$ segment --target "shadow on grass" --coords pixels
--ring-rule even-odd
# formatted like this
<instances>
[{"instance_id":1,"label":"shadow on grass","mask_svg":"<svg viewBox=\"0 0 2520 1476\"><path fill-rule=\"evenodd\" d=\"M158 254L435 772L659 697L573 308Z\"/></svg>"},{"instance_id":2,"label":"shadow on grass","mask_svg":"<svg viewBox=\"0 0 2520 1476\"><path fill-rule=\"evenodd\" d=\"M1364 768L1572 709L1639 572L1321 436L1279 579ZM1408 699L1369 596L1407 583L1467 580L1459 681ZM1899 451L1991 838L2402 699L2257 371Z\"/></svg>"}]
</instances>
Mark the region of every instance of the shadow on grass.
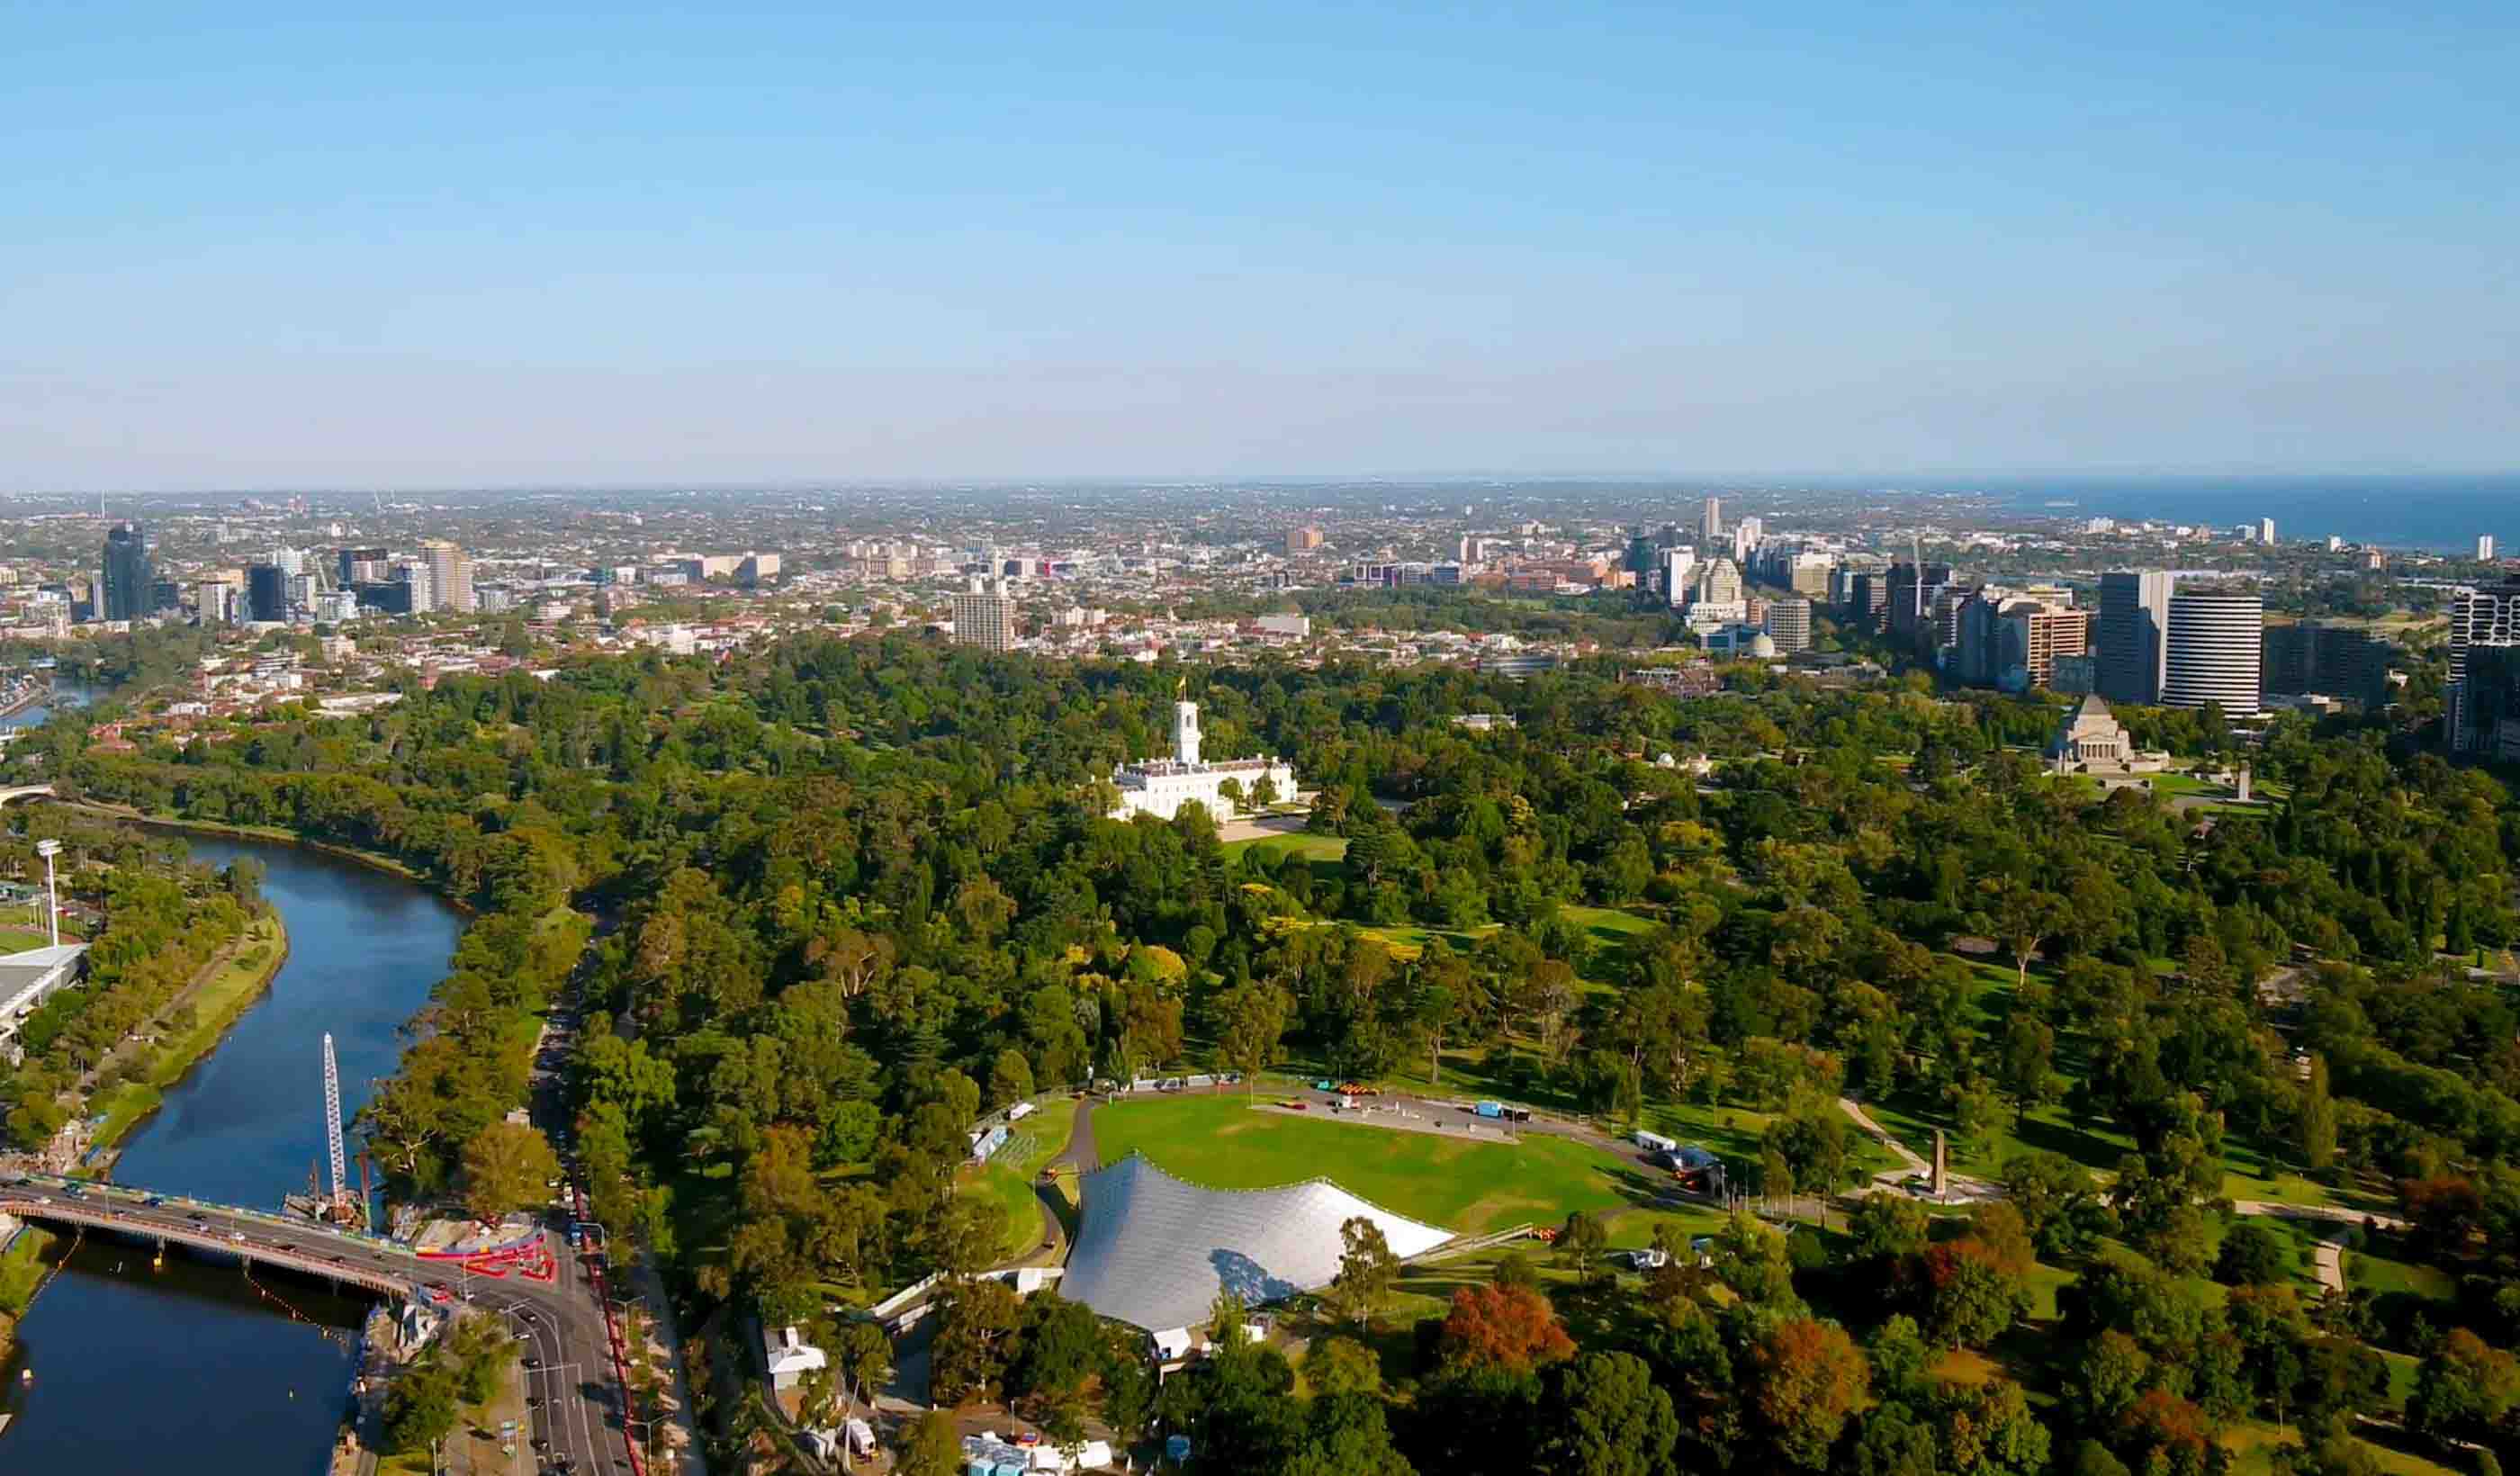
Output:
<instances>
[{"instance_id":1,"label":"shadow on grass","mask_svg":"<svg viewBox=\"0 0 2520 1476\"><path fill-rule=\"evenodd\" d=\"M1079 1233L1080 1216L1078 1209L1055 1184L1037 1181L1034 1185L1036 1196L1058 1226L1069 1244L1073 1245Z\"/></svg>"}]
</instances>

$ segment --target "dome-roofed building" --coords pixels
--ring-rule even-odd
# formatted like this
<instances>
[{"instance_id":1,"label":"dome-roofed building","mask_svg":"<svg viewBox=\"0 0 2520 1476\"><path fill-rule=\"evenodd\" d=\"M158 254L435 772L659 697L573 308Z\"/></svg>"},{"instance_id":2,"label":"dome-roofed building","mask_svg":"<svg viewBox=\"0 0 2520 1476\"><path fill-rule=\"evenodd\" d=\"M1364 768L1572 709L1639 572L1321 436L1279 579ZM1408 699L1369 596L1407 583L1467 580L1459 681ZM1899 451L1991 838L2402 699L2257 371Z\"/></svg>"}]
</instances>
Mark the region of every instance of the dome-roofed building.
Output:
<instances>
[{"instance_id":1,"label":"dome-roofed building","mask_svg":"<svg viewBox=\"0 0 2520 1476\"><path fill-rule=\"evenodd\" d=\"M1258 1190L1216 1190L1186 1184L1134 1153L1082 1179L1081 1224L1059 1291L1099 1314L1159 1334L1202 1321L1220 1293L1231 1292L1253 1307L1326 1285L1336 1275L1344 1246L1340 1229L1350 1218L1365 1217L1380 1227L1393 1253L1406 1259L1453 1238L1451 1231L1387 1212L1322 1179Z\"/></svg>"}]
</instances>

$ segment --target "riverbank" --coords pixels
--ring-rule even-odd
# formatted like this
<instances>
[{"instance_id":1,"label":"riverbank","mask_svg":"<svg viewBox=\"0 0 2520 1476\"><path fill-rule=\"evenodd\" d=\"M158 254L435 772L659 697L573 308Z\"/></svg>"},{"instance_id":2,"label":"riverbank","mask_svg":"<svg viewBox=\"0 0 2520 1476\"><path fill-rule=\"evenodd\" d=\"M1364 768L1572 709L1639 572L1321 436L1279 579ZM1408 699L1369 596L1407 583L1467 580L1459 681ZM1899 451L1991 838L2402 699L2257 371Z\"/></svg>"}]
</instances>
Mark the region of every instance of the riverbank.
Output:
<instances>
[{"instance_id":1,"label":"riverbank","mask_svg":"<svg viewBox=\"0 0 2520 1476\"><path fill-rule=\"evenodd\" d=\"M43 1280L47 1268L42 1258L44 1250L56 1237L34 1225L22 1225L0 1257L0 1368L5 1368L15 1346L16 1323Z\"/></svg>"},{"instance_id":2,"label":"riverbank","mask_svg":"<svg viewBox=\"0 0 2520 1476\"><path fill-rule=\"evenodd\" d=\"M290 955L290 934L276 910L266 910L236 944L232 945L159 1013L160 1021L188 1004L195 1009L195 1022L180 1034L162 1040L144 1074L94 1094L85 1109L91 1117L101 1110L106 1118L89 1141L89 1151L113 1145L162 1104L164 1093L215 1049L240 1017L266 993Z\"/></svg>"},{"instance_id":3,"label":"riverbank","mask_svg":"<svg viewBox=\"0 0 2520 1476\"><path fill-rule=\"evenodd\" d=\"M10 683L5 690L0 690L0 719L16 716L49 699L52 693L52 685L50 679L20 678Z\"/></svg>"},{"instance_id":4,"label":"riverbank","mask_svg":"<svg viewBox=\"0 0 2520 1476\"><path fill-rule=\"evenodd\" d=\"M357 1368L350 1338L318 1336L242 1279L234 1267L172 1254L161 1269L98 1247L91 1245L36 1298L18 1326L17 1364L0 1369L0 1411L17 1415L0 1444L0 1471L182 1471L188 1476L264 1476L324 1471ZM248 855L263 867L262 896L286 920L289 953L269 986L164 1096L163 1105L120 1138L114 1179L155 1191L272 1210L325 1159L321 1039L335 1035L343 1118L351 1121L408 1044L399 1027L428 1003L461 938L464 920L431 892L382 871L297 845L201 834L193 837L196 860L214 868ZM370 1310L369 1298L300 1281L270 1288L316 1324L349 1334ZM31 1362L40 1382L21 1390L17 1368Z\"/></svg>"},{"instance_id":5,"label":"riverbank","mask_svg":"<svg viewBox=\"0 0 2520 1476\"><path fill-rule=\"evenodd\" d=\"M88 800L55 801L67 808L146 827L239 839L284 843L325 853L430 889L439 899L469 917L476 911L466 902L446 894L433 878L388 854L305 836L283 827L247 826L140 811L133 807Z\"/></svg>"}]
</instances>

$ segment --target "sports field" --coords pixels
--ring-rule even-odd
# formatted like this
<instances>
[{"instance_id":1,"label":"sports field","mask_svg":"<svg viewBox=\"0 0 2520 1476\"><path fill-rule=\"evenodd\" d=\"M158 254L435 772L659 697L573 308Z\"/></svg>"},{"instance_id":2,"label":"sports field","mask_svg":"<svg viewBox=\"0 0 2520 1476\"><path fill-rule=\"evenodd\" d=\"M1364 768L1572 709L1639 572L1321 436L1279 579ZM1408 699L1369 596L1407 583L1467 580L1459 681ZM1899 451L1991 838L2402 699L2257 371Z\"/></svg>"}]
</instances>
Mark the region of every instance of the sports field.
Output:
<instances>
[{"instance_id":1,"label":"sports field","mask_svg":"<svg viewBox=\"0 0 2520 1476\"><path fill-rule=\"evenodd\" d=\"M1485 1143L1348 1122L1254 1111L1239 1093L1127 1100L1098 1107L1092 1120L1101 1159L1109 1164L1134 1149L1176 1177L1213 1188L1262 1188L1323 1177L1391 1212L1465 1233L1479 1233L1524 1222L1556 1223L1575 1210L1607 1210L1638 1201L1649 1186L1643 1174L1597 1148L1565 1139L1533 1134L1516 1145Z\"/></svg>"}]
</instances>

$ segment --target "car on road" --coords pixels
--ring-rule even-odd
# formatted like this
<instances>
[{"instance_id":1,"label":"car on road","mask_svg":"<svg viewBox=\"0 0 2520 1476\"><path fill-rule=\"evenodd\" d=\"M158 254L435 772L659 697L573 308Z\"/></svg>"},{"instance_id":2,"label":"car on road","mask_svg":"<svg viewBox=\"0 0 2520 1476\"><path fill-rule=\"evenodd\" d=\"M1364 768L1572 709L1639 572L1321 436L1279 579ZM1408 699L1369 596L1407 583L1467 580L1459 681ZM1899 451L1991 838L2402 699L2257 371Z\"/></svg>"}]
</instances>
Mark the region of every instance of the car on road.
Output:
<instances>
[{"instance_id":1,"label":"car on road","mask_svg":"<svg viewBox=\"0 0 2520 1476\"><path fill-rule=\"evenodd\" d=\"M240 1230L231 1230L228 1236L230 1241L236 1243L244 1243L248 1237Z\"/></svg>"},{"instance_id":2,"label":"car on road","mask_svg":"<svg viewBox=\"0 0 2520 1476\"><path fill-rule=\"evenodd\" d=\"M206 1213L196 1209L188 1214L188 1219L198 1223L206 1223L208 1217Z\"/></svg>"},{"instance_id":3,"label":"car on road","mask_svg":"<svg viewBox=\"0 0 2520 1476\"><path fill-rule=\"evenodd\" d=\"M538 1357L528 1356L522 1360L522 1366L528 1369L539 1369L542 1365L541 1362Z\"/></svg>"},{"instance_id":4,"label":"car on road","mask_svg":"<svg viewBox=\"0 0 2520 1476\"><path fill-rule=\"evenodd\" d=\"M164 1196L158 1194L151 1194L146 1197L143 1202L145 1206L153 1208L162 1206L164 1202Z\"/></svg>"}]
</instances>

